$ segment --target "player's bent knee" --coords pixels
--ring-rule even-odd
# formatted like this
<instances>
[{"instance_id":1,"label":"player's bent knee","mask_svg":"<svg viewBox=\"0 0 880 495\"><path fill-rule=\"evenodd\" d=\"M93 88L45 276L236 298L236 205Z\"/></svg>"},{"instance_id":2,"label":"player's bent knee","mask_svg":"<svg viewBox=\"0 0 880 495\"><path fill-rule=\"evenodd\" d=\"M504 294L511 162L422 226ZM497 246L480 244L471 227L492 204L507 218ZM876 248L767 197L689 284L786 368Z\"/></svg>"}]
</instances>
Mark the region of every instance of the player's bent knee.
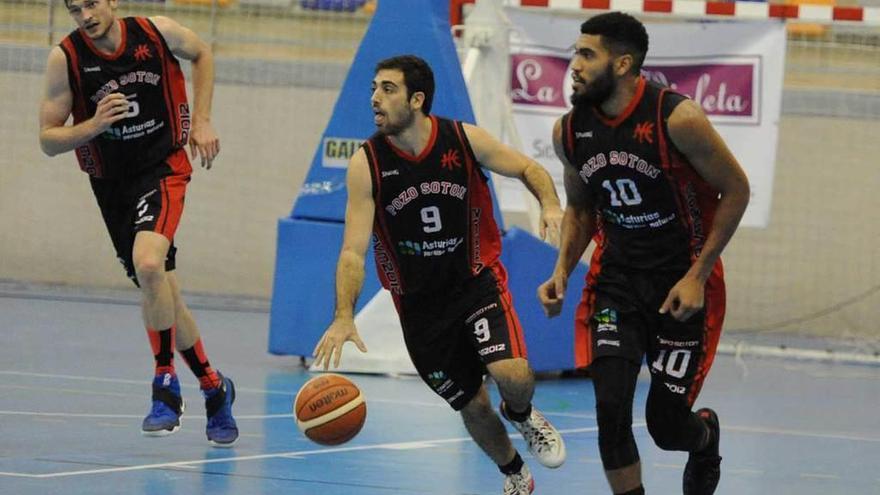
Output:
<instances>
[{"instance_id":1,"label":"player's bent knee","mask_svg":"<svg viewBox=\"0 0 880 495\"><path fill-rule=\"evenodd\" d=\"M487 364L487 368L491 377L497 382L513 386L521 385L526 386L530 385L534 380L534 376L527 360L520 358L510 358Z\"/></svg>"},{"instance_id":2,"label":"player's bent knee","mask_svg":"<svg viewBox=\"0 0 880 495\"><path fill-rule=\"evenodd\" d=\"M675 434L671 431L669 427L662 424L648 423L648 430L656 446L662 450L673 451L684 450L680 444L680 442Z\"/></svg>"},{"instance_id":3,"label":"player's bent knee","mask_svg":"<svg viewBox=\"0 0 880 495\"><path fill-rule=\"evenodd\" d=\"M139 281L142 285L147 285L158 282L165 276L165 265L164 261L156 257L148 256L144 256L134 260L134 266L137 277Z\"/></svg>"},{"instance_id":4,"label":"player's bent knee","mask_svg":"<svg viewBox=\"0 0 880 495\"><path fill-rule=\"evenodd\" d=\"M686 424L688 414L688 410L678 410L678 408L672 410L659 407L648 407L646 414L647 429L657 447L664 450L675 451L687 450L687 445L685 444L681 433Z\"/></svg>"}]
</instances>

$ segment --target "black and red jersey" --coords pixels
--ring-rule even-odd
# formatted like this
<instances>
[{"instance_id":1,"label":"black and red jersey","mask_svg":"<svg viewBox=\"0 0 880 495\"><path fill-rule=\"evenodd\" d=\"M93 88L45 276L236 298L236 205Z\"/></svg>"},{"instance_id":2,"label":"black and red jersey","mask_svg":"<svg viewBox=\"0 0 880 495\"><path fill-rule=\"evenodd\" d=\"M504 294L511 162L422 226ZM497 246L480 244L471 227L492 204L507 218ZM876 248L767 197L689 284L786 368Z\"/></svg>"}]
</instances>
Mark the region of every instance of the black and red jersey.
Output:
<instances>
[{"instance_id":1,"label":"black and red jersey","mask_svg":"<svg viewBox=\"0 0 880 495\"><path fill-rule=\"evenodd\" d=\"M431 116L432 134L426 147L417 157L395 147L387 137L377 132L363 146L369 163L376 211L374 225L374 251L379 277L384 287L397 295L444 291L480 273L482 269L497 262L501 251L500 233L494 218L491 196L486 177L476 159L460 122Z\"/></svg>"},{"instance_id":2,"label":"black and red jersey","mask_svg":"<svg viewBox=\"0 0 880 495\"><path fill-rule=\"evenodd\" d=\"M577 106L562 118L562 140L569 164L575 168L592 198L598 214L600 231L597 237L601 251L600 263L604 266L613 265L636 269L685 269L701 251L712 222L719 197L719 193L701 178L682 153L677 150L668 135L667 122L672 110L687 97L640 77L634 99L617 118L609 119L593 106Z\"/></svg>"},{"instance_id":3,"label":"black and red jersey","mask_svg":"<svg viewBox=\"0 0 880 495\"><path fill-rule=\"evenodd\" d=\"M122 38L120 46L114 54L107 54L99 51L88 36L80 30L73 31L59 44L67 57L68 77L73 96L73 109L74 125L86 120L95 114L98 102L108 94L117 92L125 95L130 102L127 117L117 122L103 133L75 150L81 169L95 178L116 178L136 175L153 167L160 166L168 155L186 144L190 129L190 112L187 102L184 76L177 61L160 33L149 19L138 17L119 19Z\"/></svg>"}]
</instances>

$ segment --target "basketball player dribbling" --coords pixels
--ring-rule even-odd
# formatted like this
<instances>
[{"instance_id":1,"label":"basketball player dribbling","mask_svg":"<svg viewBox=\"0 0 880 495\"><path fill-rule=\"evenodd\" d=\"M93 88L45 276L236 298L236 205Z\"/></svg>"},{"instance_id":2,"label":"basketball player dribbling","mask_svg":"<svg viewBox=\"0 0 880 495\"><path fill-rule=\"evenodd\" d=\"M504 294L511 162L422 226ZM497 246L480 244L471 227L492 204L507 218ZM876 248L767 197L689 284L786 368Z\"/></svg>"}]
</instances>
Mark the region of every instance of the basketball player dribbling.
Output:
<instances>
[{"instance_id":1,"label":"basketball player dribbling","mask_svg":"<svg viewBox=\"0 0 880 495\"><path fill-rule=\"evenodd\" d=\"M424 60L413 56L400 56L381 61L376 68L371 99L377 131L350 160L347 179L348 195L344 238L337 269L335 318L315 349L316 365L338 365L345 341L353 341L361 351L367 351L354 325L355 302L364 280L364 257L372 238L378 272L384 287L391 292L403 327L404 341L417 371L430 388L460 413L470 434L504 474L503 494L527 495L535 488L533 476L511 443L499 416L494 412L483 378L486 373L497 382L502 399L500 413L523 434L531 454L546 467L558 467L565 460L564 440L532 404L534 377L528 364L522 330L507 287L507 274L499 259L501 242L484 168L522 180L542 206L542 233L555 237L562 214L553 184L547 172L532 160L500 143L480 128L430 114L434 90L433 72Z\"/></svg>"}]
</instances>

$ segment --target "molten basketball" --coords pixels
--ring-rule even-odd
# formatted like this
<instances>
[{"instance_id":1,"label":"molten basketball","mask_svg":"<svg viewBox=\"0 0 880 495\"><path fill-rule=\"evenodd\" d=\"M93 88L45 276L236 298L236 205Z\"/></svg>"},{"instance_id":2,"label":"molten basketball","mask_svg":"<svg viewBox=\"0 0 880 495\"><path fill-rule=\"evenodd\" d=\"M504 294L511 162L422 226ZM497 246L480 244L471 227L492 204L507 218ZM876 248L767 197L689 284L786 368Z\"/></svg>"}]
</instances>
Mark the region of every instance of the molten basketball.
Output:
<instances>
[{"instance_id":1,"label":"molten basketball","mask_svg":"<svg viewBox=\"0 0 880 495\"><path fill-rule=\"evenodd\" d=\"M294 413L298 428L312 441L324 445L337 445L349 441L361 430L366 418L366 405L363 396L357 386L347 378L337 374L324 374L308 380L298 392L294 401Z\"/></svg>"}]
</instances>

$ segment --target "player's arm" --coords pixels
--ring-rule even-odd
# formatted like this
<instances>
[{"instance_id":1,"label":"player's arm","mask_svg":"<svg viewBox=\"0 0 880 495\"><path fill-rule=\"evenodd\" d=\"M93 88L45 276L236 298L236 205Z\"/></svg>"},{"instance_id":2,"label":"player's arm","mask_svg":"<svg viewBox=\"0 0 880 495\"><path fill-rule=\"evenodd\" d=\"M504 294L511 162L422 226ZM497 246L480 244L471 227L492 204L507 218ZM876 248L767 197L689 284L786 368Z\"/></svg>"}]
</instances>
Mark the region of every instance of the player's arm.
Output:
<instances>
[{"instance_id":1,"label":"player's arm","mask_svg":"<svg viewBox=\"0 0 880 495\"><path fill-rule=\"evenodd\" d=\"M560 202L550 175L541 165L523 154L503 144L482 128L467 124L463 126L477 160L488 169L504 176L518 178L529 190L541 205L542 213L541 238L557 239L562 213Z\"/></svg>"},{"instance_id":2,"label":"player's arm","mask_svg":"<svg viewBox=\"0 0 880 495\"><path fill-rule=\"evenodd\" d=\"M350 339L363 352L368 351L360 338L354 323L354 312L357 299L363 284L365 273L365 257L371 237L374 218L374 201L372 195L372 186L366 154L360 148L350 160L347 175L347 187L348 197L346 209L343 242L338 261L336 275L336 302L333 321L318 343L313 353L315 357L315 365L320 366L323 360L324 369L328 368L332 356L334 368L338 366L341 357L343 344Z\"/></svg>"},{"instance_id":3,"label":"player's arm","mask_svg":"<svg viewBox=\"0 0 880 495\"><path fill-rule=\"evenodd\" d=\"M719 192L720 198L713 221L702 251L681 282L674 287L661 308L662 313L670 311L675 318L682 320L686 319L703 306L703 289L714 265L735 231L748 204L750 193L748 179L734 156L696 103L691 100L685 100L675 108L669 118L668 127L671 140L685 156L700 176Z\"/></svg>"},{"instance_id":4,"label":"player's arm","mask_svg":"<svg viewBox=\"0 0 880 495\"><path fill-rule=\"evenodd\" d=\"M157 16L149 18L162 35L171 51L176 57L191 61L192 66L194 103L193 114L193 128L189 139L192 157L201 156L201 164L209 170L214 159L220 151L219 139L211 123L212 102L214 85L214 60L210 46L191 30L168 17Z\"/></svg>"},{"instance_id":5,"label":"player's arm","mask_svg":"<svg viewBox=\"0 0 880 495\"><path fill-rule=\"evenodd\" d=\"M596 231L596 220L595 207L586 185L580 177L576 169L569 163L563 148L562 139L561 118L554 124L553 137L554 148L557 156L564 166L564 185L566 193L567 202L562 224L560 251L554 271L567 279L583 255Z\"/></svg>"},{"instance_id":6,"label":"player's arm","mask_svg":"<svg viewBox=\"0 0 880 495\"><path fill-rule=\"evenodd\" d=\"M347 174L347 188L348 196L346 208L343 242L339 257L336 278L336 305L334 315L335 320L353 320L356 302L363 284L365 272L365 256L370 243L375 212L374 200L372 194L372 185L366 153L360 148L353 156L350 162Z\"/></svg>"},{"instance_id":7,"label":"player's arm","mask_svg":"<svg viewBox=\"0 0 880 495\"><path fill-rule=\"evenodd\" d=\"M39 114L40 130L39 138L42 151L50 156L70 151L86 143L103 132L115 122L125 117L130 104L121 93L114 93L107 95L98 103L96 113L92 118L72 126L65 125L71 113L73 102L73 94L69 84L66 57L61 48L56 46L51 50L48 58L44 94L41 101Z\"/></svg>"},{"instance_id":8,"label":"player's arm","mask_svg":"<svg viewBox=\"0 0 880 495\"><path fill-rule=\"evenodd\" d=\"M594 205L586 187L574 167L569 164L562 145L561 117L554 125L553 134L554 149L564 168L564 180L567 202L561 226L561 234L560 247L554 271L550 278L538 288L538 297L549 317L557 316L561 310L569 276L576 266L590 242L596 230L595 213Z\"/></svg>"}]
</instances>

